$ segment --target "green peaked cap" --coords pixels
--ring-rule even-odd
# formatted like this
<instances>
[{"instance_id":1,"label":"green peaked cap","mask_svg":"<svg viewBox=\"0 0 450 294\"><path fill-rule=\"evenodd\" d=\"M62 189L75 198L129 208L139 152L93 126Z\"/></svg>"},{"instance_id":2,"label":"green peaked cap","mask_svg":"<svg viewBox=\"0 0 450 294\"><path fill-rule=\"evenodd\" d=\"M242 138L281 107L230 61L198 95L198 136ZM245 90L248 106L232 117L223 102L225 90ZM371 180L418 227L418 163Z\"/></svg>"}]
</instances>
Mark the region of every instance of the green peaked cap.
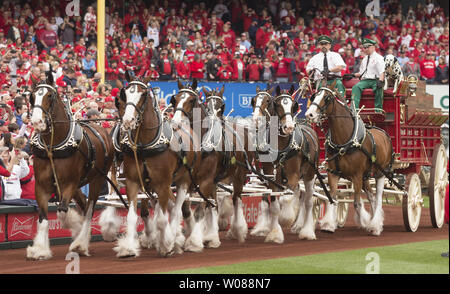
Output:
<instances>
[{"instance_id":1,"label":"green peaked cap","mask_svg":"<svg viewBox=\"0 0 450 294\"><path fill-rule=\"evenodd\" d=\"M323 42L327 42L331 44L332 43L332 39L328 36L324 35L322 35L318 37L317 41L318 43Z\"/></svg>"},{"instance_id":2,"label":"green peaked cap","mask_svg":"<svg viewBox=\"0 0 450 294\"><path fill-rule=\"evenodd\" d=\"M362 41L362 44L365 45L375 45L373 46L377 45L377 42L371 39L364 38Z\"/></svg>"}]
</instances>

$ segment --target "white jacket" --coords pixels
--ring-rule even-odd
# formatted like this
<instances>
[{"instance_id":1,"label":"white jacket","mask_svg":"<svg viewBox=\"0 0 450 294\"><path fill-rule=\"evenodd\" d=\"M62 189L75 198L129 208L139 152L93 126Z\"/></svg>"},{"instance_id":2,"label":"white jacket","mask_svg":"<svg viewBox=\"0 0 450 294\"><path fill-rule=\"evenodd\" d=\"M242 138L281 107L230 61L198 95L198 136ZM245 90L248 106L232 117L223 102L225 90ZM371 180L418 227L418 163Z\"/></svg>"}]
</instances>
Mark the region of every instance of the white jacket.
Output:
<instances>
[{"instance_id":1,"label":"white jacket","mask_svg":"<svg viewBox=\"0 0 450 294\"><path fill-rule=\"evenodd\" d=\"M3 182L5 187L4 195L4 199L7 200L16 199L20 199L22 191L21 187L20 180L28 175L30 171L29 167L27 163L24 159L20 159L19 165L14 165L12 169L10 177L2 177Z\"/></svg>"}]
</instances>

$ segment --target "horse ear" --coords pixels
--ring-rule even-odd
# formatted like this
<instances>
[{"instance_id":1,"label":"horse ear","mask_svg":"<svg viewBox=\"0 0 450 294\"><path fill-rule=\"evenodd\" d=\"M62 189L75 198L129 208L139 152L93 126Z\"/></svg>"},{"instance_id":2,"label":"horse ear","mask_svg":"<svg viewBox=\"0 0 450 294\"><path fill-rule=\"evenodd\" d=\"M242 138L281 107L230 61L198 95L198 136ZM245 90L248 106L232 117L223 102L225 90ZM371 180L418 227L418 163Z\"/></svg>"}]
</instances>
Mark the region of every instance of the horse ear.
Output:
<instances>
[{"instance_id":1,"label":"horse ear","mask_svg":"<svg viewBox=\"0 0 450 294\"><path fill-rule=\"evenodd\" d=\"M274 87L270 88L271 89L267 88L269 89L268 92L269 94L273 96L275 89L275 87Z\"/></svg>"},{"instance_id":2,"label":"horse ear","mask_svg":"<svg viewBox=\"0 0 450 294\"><path fill-rule=\"evenodd\" d=\"M32 107L34 107L34 102L35 98L34 97L34 93L32 93L29 97L29 101Z\"/></svg>"},{"instance_id":3,"label":"horse ear","mask_svg":"<svg viewBox=\"0 0 450 294\"><path fill-rule=\"evenodd\" d=\"M124 102L126 102L126 99L125 88L122 88L120 91L119 97L121 101L122 100Z\"/></svg>"},{"instance_id":4,"label":"horse ear","mask_svg":"<svg viewBox=\"0 0 450 294\"><path fill-rule=\"evenodd\" d=\"M53 86L54 85L54 81L52 72L51 71L47 71L46 74L46 79L47 77L46 83Z\"/></svg>"},{"instance_id":5,"label":"horse ear","mask_svg":"<svg viewBox=\"0 0 450 294\"><path fill-rule=\"evenodd\" d=\"M183 89L184 87L180 80L178 79L177 83L178 81L178 89Z\"/></svg>"},{"instance_id":6,"label":"horse ear","mask_svg":"<svg viewBox=\"0 0 450 294\"><path fill-rule=\"evenodd\" d=\"M293 110L292 111L293 113L297 113L299 108L299 105L297 101L294 101L293 106Z\"/></svg>"},{"instance_id":7,"label":"horse ear","mask_svg":"<svg viewBox=\"0 0 450 294\"><path fill-rule=\"evenodd\" d=\"M335 89L336 83L337 81L336 80L331 84L330 89Z\"/></svg>"},{"instance_id":8,"label":"horse ear","mask_svg":"<svg viewBox=\"0 0 450 294\"><path fill-rule=\"evenodd\" d=\"M205 97L210 96L210 93L206 90L204 86L202 86L202 90L205 95Z\"/></svg>"},{"instance_id":9,"label":"horse ear","mask_svg":"<svg viewBox=\"0 0 450 294\"><path fill-rule=\"evenodd\" d=\"M196 91L197 89L197 83L198 85L197 79L194 79L192 85L191 84L192 90Z\"/></svg>"},{"instance_id":10,"label":"horse ear","mask_svg":"<svg viewBox=\"0 0 450 294\"><path fill-rule=\"evenodd\" d=\"M170 100L170 104L175 108L176 105L174 104L176 104L175 95L172 95Z\"/></svg>"},{"instance_id":11,"label":"horse ear","mask_svg":"<svg viewBox=\"0 0 450 294\"><path fill-rule=\"evenodd\" d=\"M127 82L131 82L132 78L131 80L131 76L128 70L125 72L125 77L127 81Z\"/></svg>"},{"instance_id":12,"label":"horse ear","mask_svg":"<svg viewBox=\"0 0 450 294\"><path fill-rule=\"evenodd\" d=\"M120 107L120 101L119 97L115 97L115 106L118 110Z\"/></svg>"},{"instance_id":13,"label":"horse ear","mask_svg":"<svg viewBox=\"0 0 450 294\"><path fill-rule=\"evenodd\" d=\"M30 75L30 78L32 82L32 89L36 88L37 83L38 85L38 80L33 77L33 75Z\"/></svg>"},{"instance_id":14,"label":"horse ear","mask_svg":"<svg viewBox=\"0 0 450 294\"><path fill-rule=\"evenodd\" d=\"M148 85L149 81L150 83L151 77L152 76L148 76L144 78L143 83L146 85Z\"/></svg>"},{"instance_id":15,"label":"horse ear","mask_svg":"<svg viewBox=\"0 0 450 294\"><path fill-rule=\"evenodd\" d=\"M290 92L288 92L292 95L295 91L295 89L294 85L291 85Z\"/></svg>"},{"instance_id":16,"label":"horse ear","mask_svg":"<svg viewBox=\"0 0 450 294\"><path fill-rule=\"evenodd\" d=\"M219 93L221 97L223 97L224 89L225 89L224 85L223 85Z\"/></svg>"},{"instance_id":17,"label":"horse ear","mask_svg":"<svg viewBox=\"0 0 450 294\"><path fill-rule=\"evenodd\" d=\"M256 93L260 92L260 87L258 85L256 88Z\"/></svg>"},{"instance_id":18,"label":"horse ear","mask_svg":"<svg viewBox=\"0 0 450 294\"><path fill-rule=\"evenodd\" d=\"M281 89L279 85L276 87L276 94L278 97L281 93Z\"/></svg>"},{"instance_id":19,"label":"horse ear","mask_svg":"<svg viewBox=\"0 0 450 294\"><path fill-rule=\"evenodd\" d=\"M118 78L116 81L116 86L119 90L123 88L123 84Z\"/></svg>"}]
</instances>

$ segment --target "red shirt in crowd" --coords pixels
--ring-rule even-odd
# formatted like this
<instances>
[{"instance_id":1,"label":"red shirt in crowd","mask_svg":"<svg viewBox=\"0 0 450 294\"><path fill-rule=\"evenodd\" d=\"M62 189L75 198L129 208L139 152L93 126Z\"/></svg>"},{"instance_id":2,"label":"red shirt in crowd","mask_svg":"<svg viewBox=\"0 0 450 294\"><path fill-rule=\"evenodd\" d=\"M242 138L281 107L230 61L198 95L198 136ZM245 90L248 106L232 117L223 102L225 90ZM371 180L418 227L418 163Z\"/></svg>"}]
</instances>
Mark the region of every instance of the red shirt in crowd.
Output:
<instances>
[{"instance_id":1,"label":"red shirt in crowd","mask_svg":"<svg viewBox=\"0 0 450 294\"><path fill-rule=\"evenodd\" d=\"M426 59L420 62L420 68L421 76L422 76L428 79L433 79L435 76L435 72L436 68L435 61L431 59Z\"/></svg>"},{"instance_id":2,"label":"red shirt in crowd","mask_svg":"<svg viewBox=\"0 0 450 294\"><path fill-rule=\"evenodd\" d=\"M288 77L289 73L289 68L290 62L291 60L287 58L282 58L280 61L275 63L275 69L277 78L278 77Z\"/></svg>"},{"instance_id":3,"label":"red shirt in crowd","mask_svg":"<svg viewBox=\"0 0 450 294\"><path fill-rule=\"evenodd\" d=\"M44 42L50 48L55 47L57 42L58 36L55 31L51 30L42 30L42 31L39 36L39 39Z\"/></svg>"},{"instance_id":4,"label":"red shirt in crowd","mask_svg":"<svg viewBox=\"0 0 450 294\"><path fill-rule=\"evenodd\" d=\"M259 65L255 63L256 64L249 64L247 67L248 79L251 81L258 81L260 78L260 73L261 65Z\"/></svg>"},{"instance_id":5,"label":"red shirt in crowd","mask_svg":"<svg viewBox=\"0 0 450 294\"><path fill-rule=\"evenodd\" d=\"M190 65L190 69L191 75L192 78L203 79L204 75L203 70L204 72L204 63L201 61L197 61L193 60L189 65Z\"/></svg>"},{"instance_id":6,"label":"red shirt in crowd","mask_svg":"<svg viewBox=\"0 0 450 294\"><path fill-rule=\"evenodd\" d=\"M31 199L35 200L35 183L34 172L34 168L31 164L29 167L29 174L20 180L21 186L22 191L21 198L27 199Z\"/></svg>"},{"instance_id":7,"label":"red shirt in crowd","mask_svg":"<svg viewBox=\"0 0 450 294\"><path fill-rule=\"evenodd\" d=\"M190 76L190 67L189 63L179 62L176 66L176 70L179 77L184 79L188 79Z\"/></svg>"}]
</instances>

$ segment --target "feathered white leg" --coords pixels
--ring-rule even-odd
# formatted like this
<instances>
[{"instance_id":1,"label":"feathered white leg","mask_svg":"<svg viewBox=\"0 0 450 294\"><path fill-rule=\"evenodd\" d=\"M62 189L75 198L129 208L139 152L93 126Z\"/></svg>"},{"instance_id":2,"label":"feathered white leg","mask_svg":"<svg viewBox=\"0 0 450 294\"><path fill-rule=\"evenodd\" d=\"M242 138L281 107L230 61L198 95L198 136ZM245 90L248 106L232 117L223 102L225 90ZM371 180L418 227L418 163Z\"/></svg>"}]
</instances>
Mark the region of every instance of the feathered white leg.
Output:
<instances>
[{"instance_id":1,"label":"feathered white leg","mask_svg":"<svg viewBox=\"0 0 450 294\"><path fill-rule=\"evenodd\" d=\"M383 230L384 217L384 213L382 209L382 197L384 189L385 176L382 177L377 179L376 182L377 187L375 200L376 198L375 209L374 214L367 227L367 230L372 233L371 234L376 236L380 235Z\"/></svg>"},{"instance_id":2,"label":"feathered white leg","mask_svg":"<svg viewBox=\"0 0 450 294\"><path fill-rule=\"evenodd\" d=\"M107 206L102 212L99 219L99 225L101 226L101 230L102 236L104 241L108 242L112 242L116 240L120 227L121 223L121 219L116 213L116 209L111 206Z\"/></svg>"},{"instance_id":3,"label":"feathered white leg","mask_svg":"<svg viewBox=\"0 0 450 294\"><path fill-rule=\"evenodd\" d=\"M140 245L137 236L137 231L136 231L138 216L134 208L133 200L129 205L129 210L127 216L127 222L125 235L118 239L117 246L112 249L117 252L117 257L135 257L139 256L140 252Z\"/></svg>"},{"instance_id":4,"label":"feathered white leg","mask_svg":"<svg viewBox=\"0 0 450 294\"><path fill-rule=\"evenodd\" d=\"M220 243L219 233L218 218L216 208L210 206L206 208L205 224L206 222L204 238L204 244L205 242L207 248L217 248L220 246L221 242Z\"/></svg>"},{"instance_id":5,"label":"feathered white leg","mask_svg":"<svg viewBox=\"0 0 450 294\"><path fill-rule=\"evenodd\" d=\"M245 242L246 237L248 230L248 226L245 219L243 211L243 206L242 201L239 197L237 200L237 204L234 208L234 213L232 217L231 224L230 228L227 233L227 237L231 239L237 239L239 243L241 243Z\"/></svg>"},{"instance_id":6,"label":"feathered white leg","mask_svg":"<svg viewBox=\"0 0 450 294\"><path fill-rule=\"evenodd\" d=\"M76 252L83 255L88 256L89 256L89 254L88 250L91 234L91 222L93 210L93 201L89 206L83 222L81 230L76 238L72 243L69 248L69 251Z\"/></svg>"},{"instance_id":7,"label":"feathered white leg","mask_svg":"<svg viewBox=\"0 0 450 294\"><path fill-rule=\"evenodd\" d=\"M266 237L265 242L272 242L280 244L284 242L284 235L281 227L279 223L279 222L280 207L278 199L275 197L273 201L271 201L270 208L269 207L271 218L271 223L270 225L271 229L269 233Z\"/></svg>"},{"instance_id":8,"label":"feathered white leg","mask_svg":"<svg viewBox=\"0 0 450 294\"><path fill-rule=\"evenodd\" d=\"M255 225L250 234L250 235L255 236L266 236L269 232L270 228L269 227L270 223L269 212L269 204L267 201L263 200L259 203L259 213L256 225Z\"/></svg>"},{"instance_id":9,"label":"feathered white leg","mask_svg":"<svg viewBox=\"0 0 450 294\"><path fill-rule=\"evenodd\" d=\"M49 229L48 220L44 219L40 222L38 222L37 229L37 233L33 241L33 245L27 247L26 251L27 255L27 259L36 260L46 260L52 258L52 253L50 249L50 246L48 232Z\"/></svg>"}]
</instances>

